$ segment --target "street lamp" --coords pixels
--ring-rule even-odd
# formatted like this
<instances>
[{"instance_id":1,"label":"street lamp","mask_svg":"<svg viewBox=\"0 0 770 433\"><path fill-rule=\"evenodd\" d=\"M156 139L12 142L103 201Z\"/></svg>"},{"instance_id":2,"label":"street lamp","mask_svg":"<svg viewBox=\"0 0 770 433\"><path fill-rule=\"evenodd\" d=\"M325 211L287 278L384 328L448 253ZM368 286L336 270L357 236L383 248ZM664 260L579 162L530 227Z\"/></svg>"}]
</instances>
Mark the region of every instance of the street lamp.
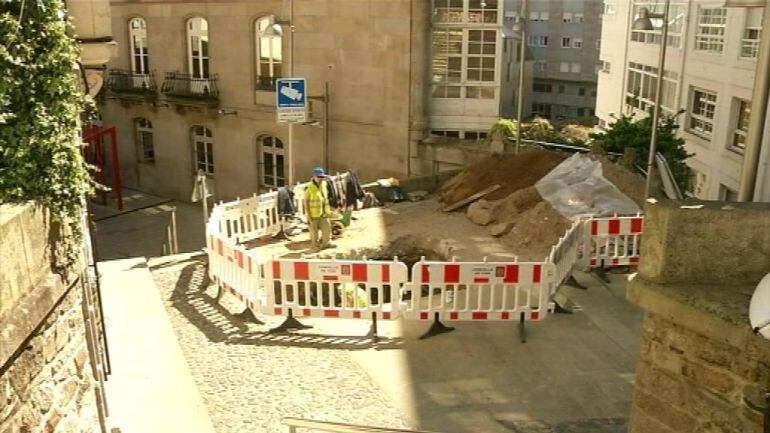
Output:
<instances>
[{"instance_id":1,"label":"street lamp","mask_svg":"<svg viewBox=\"0 0 770 433\"><path fill-rule=\"evenodd\" d=\"M519 74L517 106L517 129L516 136L515 153L518 154L520 149L521 143L522 118L524 77L525 67L526 45L526 13L527 0L522 0L521 9L519 19L514 25L513 30L519 33L521 38L520 43Z\"/></svg>"},{"instance_id":2,"label":"street lamp","mask_svg":"<svg viewBox=\"0 0 770 433\"><path fill-rule=\"evenodd\" d=\"M670 0L666 0L664 6L664 10L662 14L651 13L647 8L640 8L639 16L633 23L632 30L654 30L652 19L662 19L662 32L660 53L658 65L658 77L656 85L655 102L653 112L652 129L647 168L647 174L645 190L645 198L650 196L655 158L657 149L658 125L661 107L661 98L664 75L665 59L667 46L668 26L668 20L670 4Z\"/></svg>"}]
</instances>

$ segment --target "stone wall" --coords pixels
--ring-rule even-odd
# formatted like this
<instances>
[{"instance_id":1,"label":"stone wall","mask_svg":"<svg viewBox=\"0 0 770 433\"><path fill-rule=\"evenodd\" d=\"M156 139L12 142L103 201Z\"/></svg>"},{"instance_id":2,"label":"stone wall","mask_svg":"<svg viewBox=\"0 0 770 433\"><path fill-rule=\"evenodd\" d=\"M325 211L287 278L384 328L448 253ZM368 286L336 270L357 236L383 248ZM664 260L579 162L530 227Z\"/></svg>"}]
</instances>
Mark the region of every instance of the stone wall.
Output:
<instances>
[{"instance_id":1,"label":"stone wall","mask_svg":"<svg viewBox=\"0 0 770 433\"><path fill-rule=\"evenodd\" d=\"M2 267L0 271L0 433L71 432L99 432L95 381L87 344L82 298L83 289L82 282L75 276L80 272L72 270L69 282L51 271L51 250L55 248L48 213L44 208L30 203L22 205L0 205L0 244L2 248Z\"/></svg>"},{"instance_id":2,"label":"stone wall","mask_svg":"<svg viewBox=\"0 0 770 433\"><path fill-rule=\"evenodd\" d=\"M770 342L752 333L747 316L750 297L763 274L770 271L770 240L762 230L770 220L770 204L680 203L666 201L647 206L641 263L637 277L630 283L628 297L646 311L639 362L637 368L634 400L630 422L630 433L657 433L720 432L762 433L764 394L770 391Z\"/></svg>"}]
</instances>

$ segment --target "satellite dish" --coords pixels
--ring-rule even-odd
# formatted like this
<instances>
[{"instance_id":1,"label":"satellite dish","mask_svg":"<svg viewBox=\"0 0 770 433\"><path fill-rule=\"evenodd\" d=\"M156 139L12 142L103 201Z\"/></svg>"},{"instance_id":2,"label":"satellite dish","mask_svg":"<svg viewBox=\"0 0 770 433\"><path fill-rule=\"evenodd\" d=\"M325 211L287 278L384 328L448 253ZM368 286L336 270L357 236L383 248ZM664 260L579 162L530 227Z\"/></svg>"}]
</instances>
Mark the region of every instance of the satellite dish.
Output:
<instances>
[{"instance_id":1,"label":"satellite dish","mask_svg":"<svg viewBox=\"0 0 770 433\"><path fill-rule=\"evenodd\" d=\"M753 331L761 335L766 339L770 339L770 272L759 283L756 290L751 299L749 309L749 318Z\"/></svg>"}]
</instances>

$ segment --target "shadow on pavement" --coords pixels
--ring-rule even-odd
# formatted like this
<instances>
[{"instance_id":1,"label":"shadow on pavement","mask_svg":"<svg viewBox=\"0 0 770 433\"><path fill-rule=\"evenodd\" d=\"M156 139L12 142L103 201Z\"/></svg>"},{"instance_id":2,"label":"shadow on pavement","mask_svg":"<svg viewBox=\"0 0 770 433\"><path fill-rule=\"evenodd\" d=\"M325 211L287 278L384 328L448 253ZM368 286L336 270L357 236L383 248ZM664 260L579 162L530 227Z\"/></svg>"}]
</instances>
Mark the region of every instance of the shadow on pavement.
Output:
<instances>
[{"instance_id":1,"label":"shadow on pavement","mask_svg":"<svg viewBox=\"0 0 770 433\"><path fill-rule=\"evenodd\" d=\"M253 329L254 323L244 319L240 314L233 314L218 302L215 295L209 294L207 290L211 284L204 261L196 261L183 267L170 298L172 307L178 310L187 320L201 331L210 341L238 345L263 345L342 350L362 350L374 348L380 350L401 348L404 339L380 337L376 340L370 336L358 336L322 335L305 332L291 333L271 333L268 329L260 330ZM164 264L159 267L166 267L172 264Z\"/></svg>"}]
</instances>

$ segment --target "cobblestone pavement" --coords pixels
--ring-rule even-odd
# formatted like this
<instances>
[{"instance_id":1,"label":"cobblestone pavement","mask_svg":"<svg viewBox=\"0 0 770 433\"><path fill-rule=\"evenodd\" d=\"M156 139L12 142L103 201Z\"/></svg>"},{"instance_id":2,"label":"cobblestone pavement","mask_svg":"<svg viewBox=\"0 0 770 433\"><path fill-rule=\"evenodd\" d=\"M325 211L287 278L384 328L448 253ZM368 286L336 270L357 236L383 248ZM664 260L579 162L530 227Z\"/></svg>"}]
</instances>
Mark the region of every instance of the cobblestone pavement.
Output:
<instances>
[{"instance_id":1,"label":"cobblestone pavement","mask_svg":"<svg viewBox=\"0 0 770 433\"><path fill-rule=\"evenodd\" d=\"M322 349L325 338L309 336L283 336L267 334L268 326L252 324L235 314L244 308L226 294L219 305L215 300L216 289L210 286L203 261L189 261L153 265L153 276L163 299L173 327L216 429L220 433L284 432L279 420L287 416L392 427L406 427L401 414L351 358L347 349L367 349L367 340L354 337L336 339L334 349Z\"/></svg>"}]
</instances>

